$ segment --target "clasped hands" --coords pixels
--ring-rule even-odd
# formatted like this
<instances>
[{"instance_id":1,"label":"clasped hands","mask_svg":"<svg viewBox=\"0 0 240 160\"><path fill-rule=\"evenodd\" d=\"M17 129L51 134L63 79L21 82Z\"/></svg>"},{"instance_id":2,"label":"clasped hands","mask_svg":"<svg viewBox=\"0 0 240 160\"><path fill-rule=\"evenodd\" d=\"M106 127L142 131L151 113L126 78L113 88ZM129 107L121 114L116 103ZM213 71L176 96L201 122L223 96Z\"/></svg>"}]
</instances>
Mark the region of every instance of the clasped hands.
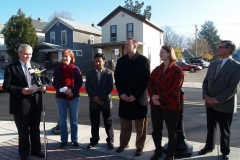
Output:
<instances>
[{"instance_id":1,"label":"clasped hands","mask_svg":"<svg viewBox=\"0 0 240 160\"><path fill-rule=\"evenodd\" d=\"M64 93L66 95L70 97L74 96L73 95L72 91L69 87Z\"/></svg>"},{"instance_id":2,"label":"clasped hands","mask_svg":"<svg viewBox=\"0 0 240 160\"><path fill-rule=\"evenodd\" d=\"M128 97L125 93L121 95L120 94L120 98L125 101L130 102L132 102L136 100L136 98L132 95L131 95Z\"/></svg>"},{"instance_id":3,"label":"clasped hands","mask_svg":"<svg viewBox=\"0 0 240 160\"><path fill-rule=\"evenodd\" d=\"M99 104L99 105L103 105L104 103L104 102L100 100L98 96L94 96L96 97L93 97L93 101Z\"/></svg>"},{"instance_id":4,"label":"clasped hands","mask_svg":"<svg viewBox=\"0 0 240 160\"><path fill-rule=\"evenodd\" d=\"M219 103L216 98L205 95L204 98L206 102L207 103L211 105L215 105L215 104Z\"/></svg>"},{"instance_id":5,"label":"clasped hands","mask_svg":"<svg viewBox=\"0 0 240 160\"><path fill-rule=\"evenodd\" d=\"M160 105L159 96L160 95L153 95L151 98L155 106L156 105Z\"/></svg>"}]
</instances>

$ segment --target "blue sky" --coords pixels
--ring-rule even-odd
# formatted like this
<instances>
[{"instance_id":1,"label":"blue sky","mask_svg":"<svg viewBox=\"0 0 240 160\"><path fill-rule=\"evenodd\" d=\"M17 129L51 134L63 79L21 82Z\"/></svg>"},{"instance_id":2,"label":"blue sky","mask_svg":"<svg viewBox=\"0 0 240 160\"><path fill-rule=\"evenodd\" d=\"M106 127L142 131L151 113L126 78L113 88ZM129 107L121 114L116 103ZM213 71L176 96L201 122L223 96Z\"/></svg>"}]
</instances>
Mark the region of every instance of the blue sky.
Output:
<instances>
[{"instance_id":1,"label":"blue sky","mask_svg":"<svg viewBox=\"0 0 240 160\"><path fill-rule=\"evenodd\" d=\"M152 13L151 22L160 27L167 26L171 26L177 33L189 36L194 36L195 28L195 24L201 31L201 25L203 25L205 21L213 21L217 29L221 39L228 39L235 42L236 46L240 46L240 0L144 0L145 5L143 8L147 5L152 5ZM27 17L31 16L34 19L41 17L43 21L48 22L49 16L56 12L63 10L70 12L73 20L83 24L90 25L93 23L97 24L119 5L124 6L125 4L124 0L7 0L0 2L0 24L5 24L11 16L16 14L20 7Z\"/></svg>"}]
</instances>

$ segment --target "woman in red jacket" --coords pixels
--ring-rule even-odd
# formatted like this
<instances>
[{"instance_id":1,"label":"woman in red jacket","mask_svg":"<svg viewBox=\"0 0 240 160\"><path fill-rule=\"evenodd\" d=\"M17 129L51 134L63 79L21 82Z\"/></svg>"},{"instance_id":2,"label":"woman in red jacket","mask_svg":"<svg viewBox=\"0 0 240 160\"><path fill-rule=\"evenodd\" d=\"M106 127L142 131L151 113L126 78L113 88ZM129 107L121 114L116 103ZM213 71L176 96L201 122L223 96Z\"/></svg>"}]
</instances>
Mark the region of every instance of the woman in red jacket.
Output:
<instances>
[{"instance_id":1,"label":"woman in red jacket","mask_svg":"<svg viewBox=\"0 0 240 160\"><path fill-rule=\"evenodd\" d=\"M180 90L183 82L184 76L183 72L180 67L177 66L176 61L176 56L174 51L171 46L162 46L160 53L160 58L163 62L153 70L153 71L148 82L148 91L150 96L151 114L153 132L152 133L153 140L156 148L154 154L151 158L151 160L156 160L162 156L162 145L161 147L163 125L163 121L165 121L168 132L168 146L165 159L163 160L170 160L174 159L174 153L177 143L177 128L179 112L181 110L180 99Z\"/></svg>"}]
</instances>

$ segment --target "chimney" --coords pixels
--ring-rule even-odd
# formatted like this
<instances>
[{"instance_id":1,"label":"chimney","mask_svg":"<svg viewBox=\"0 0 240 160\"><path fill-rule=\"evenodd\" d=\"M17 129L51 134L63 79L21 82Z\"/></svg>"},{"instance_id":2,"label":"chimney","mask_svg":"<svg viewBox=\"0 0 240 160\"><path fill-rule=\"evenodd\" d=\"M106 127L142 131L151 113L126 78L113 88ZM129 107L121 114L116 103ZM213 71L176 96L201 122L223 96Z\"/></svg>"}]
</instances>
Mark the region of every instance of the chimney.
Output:
<instances>
[{"instance_id":1,"label":"chimney","mask_svg":"<svg viewBox=\"0 0 240 160\"><path fill-rule=\"evenodd\" d=\"M42 17L41 19L39 16L38 21L42 22Z\"/></svg>"},{"instance_id":2,"label":"chimney","mask_svg":"<svg viewBox=\"0 0 240 160\"><path fill-rule=\"evenodd\" d=\"M93 27L95 27L95 24L93 23L90 25Z\"/></svg>"}]
</instances>

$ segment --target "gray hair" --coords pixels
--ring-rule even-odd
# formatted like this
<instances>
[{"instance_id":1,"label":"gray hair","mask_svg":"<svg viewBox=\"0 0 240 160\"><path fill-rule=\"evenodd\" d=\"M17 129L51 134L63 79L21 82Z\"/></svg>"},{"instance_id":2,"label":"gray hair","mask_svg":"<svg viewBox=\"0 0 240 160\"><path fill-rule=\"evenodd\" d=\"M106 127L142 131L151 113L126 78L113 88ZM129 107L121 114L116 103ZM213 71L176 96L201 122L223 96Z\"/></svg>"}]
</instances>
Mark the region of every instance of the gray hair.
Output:
<instances>
[{"instance_id":1,"label":"gray hair","mask_svg":"<svg viewBox=\"0 0 240 160\"><path fill-rule=\"evenodd\" d=\"M22 53L22 51L26 48L28 48L32 54L33 50L31 46L27 44L21 44L18 49L18 52Z\"/></svg>"}]
</instances>

